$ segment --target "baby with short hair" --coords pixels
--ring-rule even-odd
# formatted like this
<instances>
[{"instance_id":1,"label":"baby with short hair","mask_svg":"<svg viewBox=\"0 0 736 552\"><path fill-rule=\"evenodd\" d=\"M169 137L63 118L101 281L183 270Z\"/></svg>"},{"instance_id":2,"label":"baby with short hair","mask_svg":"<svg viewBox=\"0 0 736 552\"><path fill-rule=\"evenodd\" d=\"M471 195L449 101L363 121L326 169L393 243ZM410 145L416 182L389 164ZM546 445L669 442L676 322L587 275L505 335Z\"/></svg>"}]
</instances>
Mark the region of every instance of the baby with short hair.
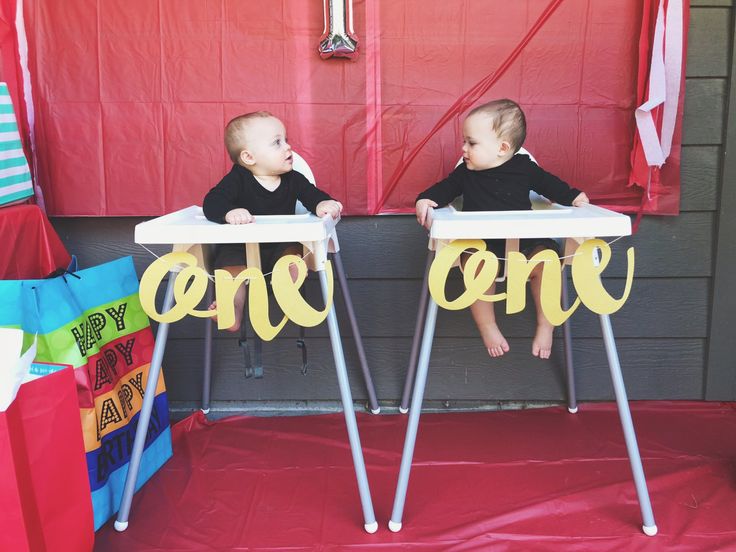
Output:
<instances>
[{"instance_id":1,"label":"baby with short hair","mask_svg":"<svg viewBox=\"0 0 736 552\"><path fill-rule=\"evenodd\" d=\"M470 111L463 124L463 161L449 176L418 195L415 208L418 222L428 228L431 224L431 208L446 206L458 196L463 196L463 211L498 211L531 209L529 191L533 190L551 200L564 205L579 206L590 202L585 193L570 186L559 178L543 170L527 155L517 154L526 137L526 120L522 109L513 100L503 99L484 104ZM498 357L509 351L509 346L496 322L493 303L478 300L470 308L490 357ZM537 325L532 347L532 354L541 358L550 358L554 326L544 316L540 299L542 267L539 263L531 272L530 284L536 307ZM521 239L519 249L528 259L543 249L557 249L557 243L550 239ZM502 259L505 255L505 239L485 239L489 251ZM460 260L463 266L469 255L464 253ZM486 293L494 294L495 281Z\"/></svg>"},{"instance_id":2,"label":"baby with short hair","mask_svg":"<svg viewBox=\"0 0 736 552\"><path fill-rule=\"evenodd\" d=\"M259 111L239 116L231 120L225 128L225 145L234 166L204 198L203 209L205 216L211 221L230 224L247 224L253 222L258 215L294 215L297 199L310 211L321 217L327 215L338 219L343 208L342 204L314 186L300 173L292 169L293 159L284 124L269 112ZM235 276L245 269L245 250L242 244L219 244L216 249L214 267L223 268ZM263 273L270 273L278 259L287 254L301 255L302 249L299 243L264 243L259 246ZM235 324L228 330L238 331L241 324L246 294L244 286L240 286L235 295ZM297 277L292 265L292 278ZM215 303L209 308L216 308Z\"/></svg>"}]
</instances>

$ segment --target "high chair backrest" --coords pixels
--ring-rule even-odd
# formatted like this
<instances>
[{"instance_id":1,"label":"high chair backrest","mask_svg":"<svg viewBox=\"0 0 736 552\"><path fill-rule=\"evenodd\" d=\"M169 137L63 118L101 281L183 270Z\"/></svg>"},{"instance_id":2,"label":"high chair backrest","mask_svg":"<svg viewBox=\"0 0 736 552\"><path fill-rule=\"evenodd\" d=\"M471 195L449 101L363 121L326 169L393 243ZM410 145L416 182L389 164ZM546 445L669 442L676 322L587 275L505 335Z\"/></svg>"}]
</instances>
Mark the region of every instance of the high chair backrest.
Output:
<instances>
[{"instance_id":1,"label":"high chair backrest","mask_svg":"<svg viewBox=\"0 0 736 552\"><path fill-rule=\"evenodd\" d=\"M292 150L293 162L292 168L303 175L312 184L316 186L315 178L308 164L299 154ZM339 243L337 238L337 234L334 231L329 238L328 250L331 254L339 250ZM301 202L297 200L295 207L295 215L308 214L309 212ZM316 270L314 256L307 256L307 264L310 270Z\"/></svg>"},{"instance_id":2,"label":"high chair backrest","mask_svg":"<svg viewBox=\"0 0 736 552\"><path fill-rule=\"evenodd\" d=\"M292 168L306 177L308 181L314 185L316 185L314 176L308 164L299 154L292 150L293 162ZM308 211L299 200L296 202L295 214L306 214Z\"/></svg>"}]
</instances>

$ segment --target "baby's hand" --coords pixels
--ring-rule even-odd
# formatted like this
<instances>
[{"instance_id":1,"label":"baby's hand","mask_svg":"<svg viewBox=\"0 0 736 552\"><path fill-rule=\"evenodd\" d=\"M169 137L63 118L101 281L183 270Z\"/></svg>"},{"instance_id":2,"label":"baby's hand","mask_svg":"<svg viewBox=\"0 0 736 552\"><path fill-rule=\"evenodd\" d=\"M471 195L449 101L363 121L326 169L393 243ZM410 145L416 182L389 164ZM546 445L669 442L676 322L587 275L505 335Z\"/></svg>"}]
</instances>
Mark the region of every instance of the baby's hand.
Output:
<instances>
[{"instance_id":1,"label":"baby's hand","mask_svg":"<svg viewBox=\"0 0 736 552\"><path fill-rule=\"evenodd\" d=\"M583 192L582 192L573 200L572 205L575 207L579 207L583 205L588 204L590 203L589 199L585 193Z\"/></svg>"},{"instance_id":2,"label":"baby's hand","mask_svg":"<svg viewBox=\"0 0 736 552\"><path fill-rule=\"evenodd\" d=\"M432 220L431 215L430 208L435 208L439 205L437 203L429 199L421 199L416 202L416 214L417 222L421 225L428 229L431 227Z\"/></svg>"},{"instance_id":3,"label":"baby's hand","mask_svg":"<svg viewBox=\"0 0 736 552\"><path fill-rule=\"evenodd\" d=\"M343 207L341 203L337 201L333 200L324 200L317 204L316 210L316 214L318 217L322 217L326 215L330 215L332 219L337 219L340 215L342 211Z\"/></svg>"},{"instance_id":4,"label":"baby's hand","mask_svg":"<svg viewBox=\"0 0 736 552\"><path fill-rule=\"evenodd\" d=\"M251 223L255 221L255 217L247 210L242 208L236 208L226 213L225 217L225 221L229 224L237 225L242 224L246 224Z\"/></svg>"}]
</instances>

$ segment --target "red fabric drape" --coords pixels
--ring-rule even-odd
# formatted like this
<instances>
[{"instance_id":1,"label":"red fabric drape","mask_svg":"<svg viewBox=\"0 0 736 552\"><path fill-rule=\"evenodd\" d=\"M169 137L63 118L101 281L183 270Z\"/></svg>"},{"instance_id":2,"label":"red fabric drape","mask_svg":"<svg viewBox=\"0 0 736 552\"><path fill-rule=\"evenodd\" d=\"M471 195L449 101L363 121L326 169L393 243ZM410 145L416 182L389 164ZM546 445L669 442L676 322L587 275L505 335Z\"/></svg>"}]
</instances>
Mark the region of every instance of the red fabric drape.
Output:
<instances>
[{"instance_id":1,"label":"red fabric drape","mask_svg":"<svg viewBox=\"0 0 736 552\"><path fill-rule=\"evenodd\" d=\"M679 183L682 129L682 117L684 102L685 76L685 52L683 52L682 71L677 122L674 133L671 153L665 164L661 168L648 166L639 134L635 132L631 158L631 172L629 178L629 186L640 191L641 197L640 214L679 214ZM644 4L639 45L637 87L637 105L644 104L649 93L649 73L652 55L652 43L659 4L666 6L666 0L646 0ZM687 45L687 37L689 17L689 3L684 1L683 26L683 42ZM656 122L661 126L662 107L656 107L653 114Z\"/></svg>"},{"instance_id":2,"label":"red fabric drape","mask_svg":"<svg viewBox=\"0 0 736 552\"><path fill-rule=\"evenodd\" d=\"M348 214L410 211L417 192L444 176L459 158L461 113L449 109L465 95L476 103L500 97L513 97L526 109L529 126L527 145L544 167L586 191L597 204L633 212L641 205L641 189L628 186L635 127L632 114L641 99L639 38L642 33L642 13L648 13L653 0L524 0L510 4L499 0L434 1L408 0L401 2L354 0L355 30L360 42L358 59L320 59L316 47L324 25L321 2L272 2L268 0L161 3L126 1L53 2L26 0L25 7L35 100L39 171L51 215L157 215L198 202L229 168L221 137L225 121L242 112L267 108L285 121L293 146L309 161L320 186L345 203ZM645 212L673 214L677 209L679 186L679 124L675 149L659 178L664 190ZM421 147L416 148L439 122L443 122Z\"/></svg>"},{"instance_id":3,"label":"red fabric drape","mask_svg":"<svg viewBox=\"0 0 736 552\"><path fill-rule=\"evenodd\" d=\"M43 278L58 269L63 269L69 266L71 258L49 221L38 205L14 205L0 209L0 236L2 236L2 253L0 253L0 279L5 280L38 279Z\"/></svg>"}]
</instances>

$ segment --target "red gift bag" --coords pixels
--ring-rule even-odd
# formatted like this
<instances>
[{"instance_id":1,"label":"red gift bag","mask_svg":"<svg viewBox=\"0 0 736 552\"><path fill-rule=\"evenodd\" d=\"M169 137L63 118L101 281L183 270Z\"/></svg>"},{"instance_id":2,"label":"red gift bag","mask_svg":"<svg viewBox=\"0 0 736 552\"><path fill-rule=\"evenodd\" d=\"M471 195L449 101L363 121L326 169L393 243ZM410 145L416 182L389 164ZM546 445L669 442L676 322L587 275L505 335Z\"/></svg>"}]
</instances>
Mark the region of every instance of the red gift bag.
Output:
<instances>
[{"instance_id":1,"label":"red gift bag","mask_svg":"<svg viewBox=\"0 0 736 552\"><path fill-rule=\"evenodd\" d=\"M15 398L6 411L0 413L0 528L0 551L25 552L83 552L92 550L94 542L93 515L74 375L72 368L64 369L21 385Z\"/></svg>"}]
</instances>

